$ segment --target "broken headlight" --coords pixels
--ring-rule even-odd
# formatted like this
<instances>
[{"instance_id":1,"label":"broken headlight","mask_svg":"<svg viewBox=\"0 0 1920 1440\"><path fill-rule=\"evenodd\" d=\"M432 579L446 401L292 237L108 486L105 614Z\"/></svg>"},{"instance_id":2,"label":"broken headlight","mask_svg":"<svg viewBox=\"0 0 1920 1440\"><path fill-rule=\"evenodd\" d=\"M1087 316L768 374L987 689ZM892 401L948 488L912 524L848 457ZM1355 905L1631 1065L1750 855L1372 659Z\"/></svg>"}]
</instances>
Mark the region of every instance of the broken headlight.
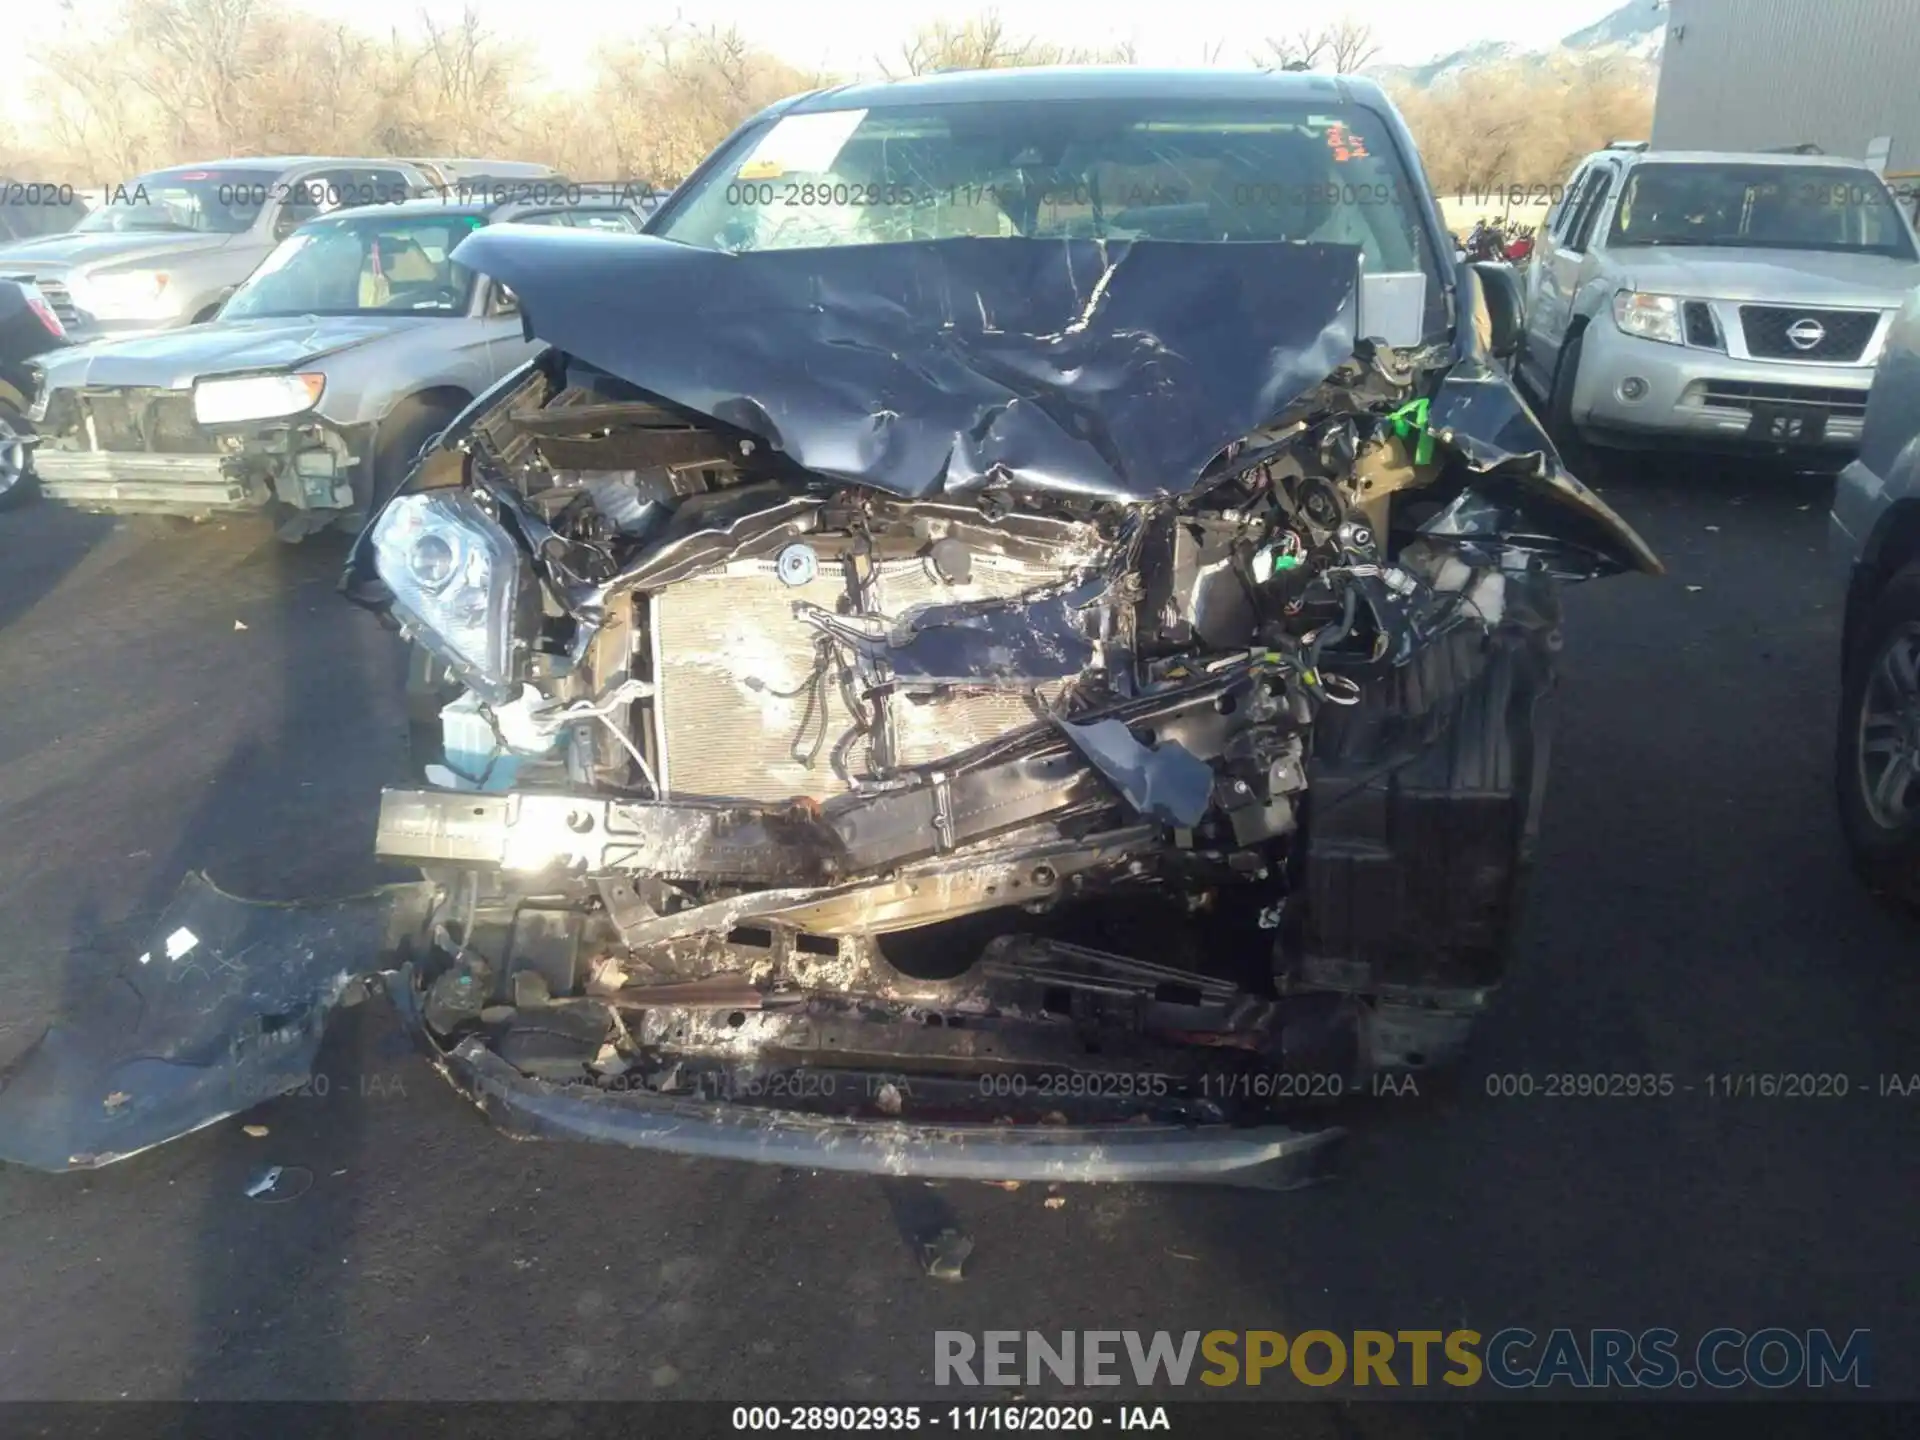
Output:
<instances>
[{"instance_id":1,"label":"broken headlight","mask_svg":"<svg viewBox=\"0 0 1920 1440\"><path fill-rule=\"evenodd\" d=\"M527 558L509 534L464 490L398 496L382 512L371 535L378 573L391 594L393 610L419 642L449 664L462 683L492 704L506 703L519 694L518 661L524 656L532 623L533 586Z\"/></svg>"}]
</instances>

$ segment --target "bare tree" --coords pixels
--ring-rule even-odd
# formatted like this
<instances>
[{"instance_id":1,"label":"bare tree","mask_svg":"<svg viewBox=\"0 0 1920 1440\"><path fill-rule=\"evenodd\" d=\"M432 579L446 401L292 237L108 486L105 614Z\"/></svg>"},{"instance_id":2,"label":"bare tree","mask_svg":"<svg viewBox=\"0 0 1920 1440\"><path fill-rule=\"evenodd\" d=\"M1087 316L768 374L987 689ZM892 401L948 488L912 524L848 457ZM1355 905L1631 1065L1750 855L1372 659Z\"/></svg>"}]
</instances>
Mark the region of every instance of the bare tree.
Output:
<instances>
[{"instance_id":1,"label":"bare tree","mask_svg":"<svg viewBox=\"0 0 1920 1440\"><path fill-rule=\"evenodd\" d=\"M973 70L1090 63L1137 64L1137 48L1132 40L1123 40L1104 47L1071 47L1011 33L996 11L990 10L957 24L943 20L919 28L891 63L883 59L876 61L889 78L948 70Z\"/></svg>"},{"instance_id":2,"label":"bare tree","mask_svg":"<svg viewBox=\"0 0 1920 1440\"><path fill-rule=\"evenodd\" d=\"M1345 16L1318 27L1304 27L1290 37L1267 38L1265 54L1255 57L1255 65L1265 70L1330 70L1336 73L1355 73L1372 61L1379 54L1380 46L1370 26Z\"/></svg>"}]
</instances>

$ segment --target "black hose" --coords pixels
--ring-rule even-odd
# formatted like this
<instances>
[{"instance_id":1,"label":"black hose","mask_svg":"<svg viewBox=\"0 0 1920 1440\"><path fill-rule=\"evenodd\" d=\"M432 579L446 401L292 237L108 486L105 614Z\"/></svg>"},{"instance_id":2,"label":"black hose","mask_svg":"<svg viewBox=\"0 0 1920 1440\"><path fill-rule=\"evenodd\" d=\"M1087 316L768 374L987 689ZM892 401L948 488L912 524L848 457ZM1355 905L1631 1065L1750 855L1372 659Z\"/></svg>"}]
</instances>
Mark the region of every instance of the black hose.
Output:
<instances>
[{"instance_id":1,"label":"black hose","mask_svg":"<svg viewBox=\"0 0 1920 1440\"><path fill-rule=\"evenodd\" d=\"M1325 646L1344 639L1352 632L1357 616L1357 593L1350 581L1344 591L1342 615L1340 620L1317 631L1308 645L1307 666L1308 673L1317 672L1319 665L1319 658Z\"/></svg>"}]
</instances>

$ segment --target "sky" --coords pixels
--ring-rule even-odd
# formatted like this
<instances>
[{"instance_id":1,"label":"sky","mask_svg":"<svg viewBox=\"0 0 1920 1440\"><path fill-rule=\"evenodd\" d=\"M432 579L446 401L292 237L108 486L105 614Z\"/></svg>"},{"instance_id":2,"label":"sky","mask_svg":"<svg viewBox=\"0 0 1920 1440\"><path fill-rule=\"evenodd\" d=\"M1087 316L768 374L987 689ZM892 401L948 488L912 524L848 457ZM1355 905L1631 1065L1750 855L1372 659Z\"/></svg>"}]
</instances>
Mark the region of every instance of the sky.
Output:
<instances>
[{"instance_id":1,"label":"sky","mask_svg":"<svg viewBox=\"0 0 1920 1440\"><path fill-rule=\"evenodd\" d=\"M494 33L523 40L551 83L567 86L588 76L595 46L680 19L699 24L737 25L747 36L802 67L849 74L878 74L877 58L892 59L918 27L939 18L957 21L994 8L1010 32L1085 47L1132 39L1142 63L1175 66L1205 64L1214 45L1221 65L1245 65L1267 35L1287 36L1340 15L1368 24L1381 44L1381 63L1416 63L1484 41L1502 41L1541 49L1617 8L1621 0L1362 0L1238 2L1234 0L903 0L648 0L552 7L510 0L295 0L301 9L373 33L416 28L420 13L451 23L469 2ZM10 7L9 32L29 44L96 15L109 0L24 0Z\"/></svg>"}]
</instances>

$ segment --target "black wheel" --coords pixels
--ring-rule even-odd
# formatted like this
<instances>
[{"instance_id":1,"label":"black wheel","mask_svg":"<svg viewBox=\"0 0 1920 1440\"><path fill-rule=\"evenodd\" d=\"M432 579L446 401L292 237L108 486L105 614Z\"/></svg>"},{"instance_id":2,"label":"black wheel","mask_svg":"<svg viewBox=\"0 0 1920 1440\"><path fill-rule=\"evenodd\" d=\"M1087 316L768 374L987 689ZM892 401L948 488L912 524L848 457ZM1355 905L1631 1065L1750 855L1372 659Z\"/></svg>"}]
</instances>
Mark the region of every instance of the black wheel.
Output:
<instances>
[{"instance_id":1,"label":"black wheel","mask_svg":"<svg viewBox=\"0 0 1920 1440\"><path fill-rule=\"evenodd\" d=\"M401 401L379 425L371 467L362 466L354 482L356 511L348 522L357 531L376 508L396 492L427 443L442 431L458 413L458 407L446 401L411 399Z\"/></svg>"},{"instance_id":2,"label":"black wheel","mask_svg":"<svg viewBox=\"0 0 1920 1440\"><path fill-rule=\"evenodd\" d=\"M1855 868L1870 887L1906 909L1920 911L1920 563L1902 570L1883 590L1859 630L1859 640L1844 669L1836 752L1837 797L1842 826Z\"/></svg>"},{"instance_id":3,"label":"black wheel","mask_svg":"<svg viewBox=\"0 0 1920 1440\"><path fill-rule=\"evenodd\" d=\"M8 402L0 399L0 509L7 509L26 504L37 490L30 463L31 448L26 439L33 434L32 427L21 412Z\"/></svg>"},{"instance_id":4,"label":"black wheel","mask_svg":"<svg viewBox=\"0 0 1920 1440\"><path fill-rule=\"evenodd\" d=\"M1600 457L1595 447L1579 434L1572 413L1573 398L1584 338L1584 330L1572 336L1562 348L1554 373L1547 405L1546 423L1550 436L1571 470L1582 480L1591 484L1600 467Z\"/></svg>"}]
</instances>

